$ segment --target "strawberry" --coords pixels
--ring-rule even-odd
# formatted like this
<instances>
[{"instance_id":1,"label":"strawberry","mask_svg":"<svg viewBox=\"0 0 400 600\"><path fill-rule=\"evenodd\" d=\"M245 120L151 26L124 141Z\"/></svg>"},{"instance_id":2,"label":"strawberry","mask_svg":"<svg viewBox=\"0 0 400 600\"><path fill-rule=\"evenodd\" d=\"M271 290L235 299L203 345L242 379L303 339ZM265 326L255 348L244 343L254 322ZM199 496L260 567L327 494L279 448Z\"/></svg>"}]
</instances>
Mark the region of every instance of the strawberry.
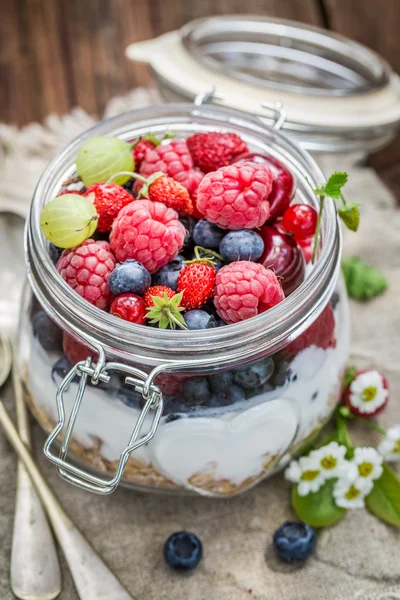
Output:
<instances>
[{"instance_id":1,"label":"strawberry","mask_svg":"<svg viewBox=\"0 0 400 600\"><path fill-rule=\"evenodd\" d=\"M207 300L213 296L214 292L216 276L216 270L211 261L206 259L197 259L188 263L179 273L177 286L178 292L183 293L182 304L187 310L195 309L199 309Z\"/></svg>"},{"instance_id":2,"label":"strawberry","mask_svg":"<svg viewBox=\"0 0 400 600\"><path fill-rule=\"evenodd\" d=\"M160 329L175 329L177 326L182 329L187 329L182 314L184 308L181 306L182 294L178 293L166 286L159 285L150 287L145 294L143 298L147 312L147 318L151 324L157 324Z\"/></svg>"},{"instance_id":3,"label":"strawberry","mask_svg":"<svg viewBox=\"0 0 400 600\"><path fill-rule=\"evenodd\" d=\"M109 232L114 221L121 209L133 201L133 197L120 185L113 183L97 183L88 187L84 195L92 200L99 216L97 232Z\"/></svg>"},{"instance_id":4,"label":"strawberry","mask_svg":"<svg viewBox=\"0 0 400 600\"><path fill-rule=\"evenodd\" d=\"M144 185L141 190L140 197L147 197L154 202L161 202L170 208L174 209L181 216L191 215L193 212L193 203L186 188L178 182L172 178L159 173L156 178L154 175L149 180L148 186Z\"/></svg>"}]
</instances>

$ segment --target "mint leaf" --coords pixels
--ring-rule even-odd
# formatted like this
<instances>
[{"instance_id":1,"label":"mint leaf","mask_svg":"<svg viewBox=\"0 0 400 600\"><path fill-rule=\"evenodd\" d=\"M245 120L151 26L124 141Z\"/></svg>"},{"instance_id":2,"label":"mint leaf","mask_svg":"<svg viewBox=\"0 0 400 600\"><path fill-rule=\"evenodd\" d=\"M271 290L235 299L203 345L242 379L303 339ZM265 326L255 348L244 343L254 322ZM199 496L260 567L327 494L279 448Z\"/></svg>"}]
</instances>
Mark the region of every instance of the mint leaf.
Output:
<instances>
[{"instance_id":1,"label":"mint leaf","mask_svg":"<svg viewBox=\"0 0 400 600\"><path fill-rule=\"evenodd\" d=\"M343 386L346 387L350 385L355 378L356 376L356 367L353 365L347 367L345 373L343 380Z\"/></svg>"},{"instance_id":2,"label":"mint leaf","mask_svg":"<svg viewBox=\"0 0 400 600\"><path fill-rule=\"evenodd\" d=\"M325 185L321 186L314 190L317 195L330 197L335 200L339 199L341 195L341 191L343 187L348 181L348 174L344 172L334 172L329 178Z\"/></svg>"},{"instance_id":3,"label":"mint leaf","mask_svg":"<svg viewBox=\"0 0 400 600\"><path fill-rule=\"evenodd\" d=\"M400 527L400 480L392 470L385 464L383 464L383 473L379 479L374 482L374 486L372 490L365 500L367 509L373 514L382 520L394 526Z\"/></svg>"},{"instance_id":4,"label":"mint leaf","mask_svg":"<svg viewBox=\"0 0 400 600\"><path fill-rule=\"evenodd\" d=\"M355 232L358 230L360 219L360 214L358 208L358 204L353 203L351 204L347 204L342 207L338 209L338 214L341 219L349 230Z\"/></svg>"},{"instance_id":5,"label":"mint leaf","mask_svg":"<svg viewBox=\"0 0 400 600\"><path fill-rule=\"evenodd\" d=\"M333 487L336 480L329 480L315 493L311 493L303 497L299 496L297 492L297 486L293 486L292 495L292 505L296 513L301 520L313 527L321 527L330 526L336 523L346 514L346 510L337 506L334 502L333 493Z\"/></svg>"},{"instance_id":6,"label":"mint leaf","mask_svg":"<svg viewBox=\"0 0 400 600\"><path fill-rule=\"evenodd\" d=\"M385 291L388 285L386 277L379 271L373 268L368 265L358 257L348 257L342 261L342 269L348 293L350 297L359 301L363 301L371 299Z\"/></svg>"}]
</instances>

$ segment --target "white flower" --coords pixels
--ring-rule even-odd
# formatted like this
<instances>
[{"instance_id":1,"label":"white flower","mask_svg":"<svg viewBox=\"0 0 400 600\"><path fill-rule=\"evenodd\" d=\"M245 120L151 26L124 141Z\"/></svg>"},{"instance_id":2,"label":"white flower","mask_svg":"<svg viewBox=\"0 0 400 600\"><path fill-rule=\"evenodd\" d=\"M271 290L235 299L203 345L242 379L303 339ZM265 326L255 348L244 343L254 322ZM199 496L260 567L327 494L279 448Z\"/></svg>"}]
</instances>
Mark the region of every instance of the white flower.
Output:
<instances>
[{"instance_id":1,"label":"white flower","mask_svg":"<svg viewBox=\"0 0 400 600\"><path fill-rule=\"evenodd\" d=\"M298 484L297 491L300 496L305 496L312 492L317 492L325 481L325 477L321 467L320 466L318 461L310 457L302 457L297 461L292 461L285 472L285 476L290 482Z\"/></svg>"},{"instance_id":2,"label":"white flower","mask_svg":"<svg viewBox=\"0 0 400 600\"><path fill-rule=\"evenodd\" d=\"M379 445L378 450L385 460L390 461L400 461L400 425L395 425L387 430L385 437Z\"/></svg>"},{"instance_id":3,"label":"white flower","mask_svg":"<svg viewBox=\"0 0 400 600\"><path fill-rule=\"evenodd\" d=\"M357 473L356 484L362 483L362 481L373 481L379 478L383 472L382 464L383 460L382 456L374 448L368 447L364 448L360 447L355 449L352 463L357 467Z\"/></svg>"},{"instance_id":4,"label":"white flower","mask_svg":"<svg viewBox=\"0 0 400 600\"><path fill-rule=\"evenodd\" d=\"M317 461L326 479L338 477L342 471L345 463L345 455L347 450L345 446L339 444L335 441L334 441L316 450L311 452L309 457Z\"/></svg>"},{"instance_id":5,"label":"white flower","mask_svg":"<svg viewBox=\"0 0 400 600\"><path fill-rule=\"evenodd\" d=\"M336 505L346 509L356 509L365 507L364 500L365 496L372 490L373 484L371 480L362 480L361 482L349 480L348 478L344 478L337 481L333 489L333 494Z\"/></svg>"},{"instance_id":6,"label":"white flower","mask_svg":"<svg viewBox=\"0 0 400 600\"><path fill-rule=\"evenodd\" d=\"M385 386L383 376L377 371L371 370L360 374L354 379L350 385L349 392L349 403L361 413L366 415L375 413L380 407L384 405L387 400L389 393Z\"/></svg>"}]
</instances>

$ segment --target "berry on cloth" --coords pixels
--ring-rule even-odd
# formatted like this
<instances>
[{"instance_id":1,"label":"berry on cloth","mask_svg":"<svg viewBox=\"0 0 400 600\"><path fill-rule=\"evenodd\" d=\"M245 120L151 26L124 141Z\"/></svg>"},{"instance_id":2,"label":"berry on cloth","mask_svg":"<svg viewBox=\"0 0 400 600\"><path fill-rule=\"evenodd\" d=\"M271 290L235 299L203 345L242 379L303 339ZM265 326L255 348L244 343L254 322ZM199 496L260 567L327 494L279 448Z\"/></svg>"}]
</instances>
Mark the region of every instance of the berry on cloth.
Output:
<instances>
[{"instance_id":1,"label":"berry on cloth","mask_svg":"<svg viewBox=\"0 0 400 600\"><path fill-rule=\"evenodd\" d=\"M215 317L203 310L194 309L187 311L184 315L184 320L188 329L191 330L204 329L208 329L216 327L217 325Z\"/></svg>"},{"instance_id":2,"label":"berry on cloth","mask_svg":"<svg viewBox=\"0 0 400 600\"><path fill-rule=\"evenodd\" d=\"M301 351L310 346L315 346L323 349L334 348L336 347L335 329L335 322L334 313L330 302L308 329L299 336L284 349L284 354L292 359L301 352Z\"/></svg>"},{"instance_id":3,"label":"berry on cloth","mask_svg":"<svg viewBox=\"0 0 400 600\"><path fill-rule=\"evenodd\" d=\"M197 133L187 138L187 144L195 165L205 173L215 171L221 167L229 165L236 156L248 151L247 145L237 134L233 133L205 132L203 133Z\"/></svg>"},{"instance_id":4,"label":"berry on cloth","mask_svg":"<svg viewBox=\"0 0 400 600\"><path fill-rule=\"evenodd\" d=\"M85 361L89 356L93 358L97 355L93 350L88 347L80 340L64 332L63 337L63 351L69 362L72 366L81 361Z\"/></svg>"},{"instance_id":5,"label":"berry on cloth","mask_svg":"<svg viewBox=\"0 0 400 600\"><path fill-rule=\"evenodd\" d=\"M98 183L88 187L84 196L92 201L99 217L97 227L97 231L102 232L109 232L113 222L122 208L133 201L132 195L121 186L114 183Z\"/></svg>"},{"instance_id":6,"label":"berry on cloth","mask_svg":"<svg viewBox=\"0 0 400 600\"><path fill-rule=\"evenodd\" d=\"M190 570L196 568L201 559L203 551L201 542L195 534L185 531L181 531L173 534L165 541L163 553L166 563L171 567L178 570Z\"/></svg>"},{"instance_id":7,"label":"berry on cloth","mask_svg":"<svg viewBox=\"0 0 400 600\"><path fill-rule=\"evenodd\" d=\"M173 140L165 144L162 144L147 153L140 167L139 172L143 177L148 178L156 172L162 172L171 177L183 185L190 193L190 189L193 184L191 171L193 170L193 161L185 140Z\"/></svg>"},{"instance_id":8,"label":"berry on cloth","mask_svg":"<svg viewBox=\"0 0 400 600\"><path fill-rule=\"evenodd\" d=\"M232 231L225 235L220 244L219 251L223 258L227 262L232 262L242 260L256 262L262 256L264 249L264 242L261 236L254 231L246 229L238 231Z\"/></svg>"},{"instance_id":9,"label":"berry on cloth","mask_svg":"<svg viewBox=\"0 0 400 600\"><path fill-rule=\"evenodd\" d=\"M177 325L180 329L186 329L185 321L181 313L185 310L181 305L182 301L182 294L174 291L166 286L154 286L149 288L144 297L144 300L147 312L147 318L151 324L157 324L160 329L175 329Z\"/></svg>"},{"instance_id":10,"label":"berry on cloth","mask_svg":"<svg viewBox=\"0 0 400 600\"><path fill-rule=\"evenodd\" d=\"M135 294L128 292L129 293L124 293L116 297L111 304L110 309L110 314L130 322L143 325L146 320L146 309L145 304L142 298Z\"/></svg>"},{"instance_id":11,"label":"berry on cloth","mask_svg":"<svg viewBox=\"0 0 400 600\"><path fill-rule=\"evenodd\" d=\"M282 221L282 227L288 232L293 234L296 239L304 239L315 235L318 217L317 211L311 206L304 204L294 204L285 211Z\"/></svg>"},{"instance_id":12,"label":"berry on cloth","mask_svg":"<svg viewBox=\"0 0 400 600\"><path fill-rule=\"evenodd\" d=\"M281 286L275 274L260 264L249 261L237 261L223 267L218 273L216 278L215 305L218 315L229 324L238 322L256 316L274 306L284 299L284 294Z\"/></svg>"},{"instance_id":13,"label":"berry on cloth","mask_svg":"<svg viewBox=\"0 0 400 600\"><path fill-rule=\"evenodd\" d=\"M79 295L98 308L105 309L109 306L112 298L112 294L108 285L108 280L115 267L116 262L109 243L105 241L95 241L92 239L87 239L79 246L69 250L64 250L56 266L61 276Z\"/></svg>"},{"instance_id":14,"label":"berry on cloth","mask_svg":"<svg viewBox=\"0 0 400 600\"><path fill-rule=\"evenodd\" d=\"M205 219L202 219L197 222L194 227L192 235L195 244L204 247L204 248L218 250L220 243L227 232L221 229L213 223L210 222Z\"/></svg>"},{"instance_id":15,"label":"berry on cloth","mask_svg":"<svg viewBox=\"0 0 400 600\"><path fill-rule=\"evenodd\" d=\"M149 199L154 202L160 202L173 209L180 215L184 216L193 214L193 204L188 191L184 186L171 177L168 177L161 174L158 176L150 177L147 184L141 188L139 196L140 198L144 197Z\"/></svg>"},{"instance_id":16,"label":"berry on cloth","mask_svg":"<svg viewBox=\"0 0 400 600\"><path fill-rule=\"evenodd\" d=\"M149 273L142 264L133 259L129 259L122 263L118 264L109 277L108 284L112 293L116 296L123 293L130 292L142 296L151 285L151 277Z\"/></svg>"},{"instance_id":17,"label":"berry on cloth","mask_svg":"<svg viewBox=\"0 0 400 600\"><path fill-rule=\"evenodd\" d=\"M267 167L250 162L244 162L221 168L214 172L208 173L202 180L198 189L196 206L206 219L223 228L235 230L246 228L251 229L262 226L270 216L270 206L267 200L272 188L273 176Z\"/></svg>"},{"instance_id":18,"label":"berry on cloth","mask_svg":"<svg viewBox=\"0 0 400 600\"><path fill-rule=\"evenodd\" d=\"M273 543L275 550L280 558L284 561L290 563L302 563L312 555L316 547L317 539L315 532L310 526L300 520L299 522L286 522L275 531L273 538Z\"/></svg>"},{"instance_id":19,"label":"berry on cloth","mask_svg":"<svg viewBox=\"0 0 400 600\"><path fill-rule=\"evenodd\" d=\"M188 310L195 309L199 309L207 300L213 296L216 277L216 270L212 263L206 259L196 259L188 264L179 272L177 290L183 294L182 301L182 305Z\"/></svg>"},{"instance_id":20,"label":"berry on cloth","mask_svg":"<svg viewBox=\"0 0 400 600\"><path fill-rule=\"evenodd\" d=\"M160 269L154 274L152 278L152 282L154 286L166 286L176 291L177 289L177 282L180 271L184 268L185 265L183 256L179 254L175 258Z\"/></svg>"},{"instance_id":21,"label":"berry on cloth","mask_svg":"<svg viewBox=\"0 0 400 600\"><path fill-rule=\"evenodd\" d=\"M350 410L354 414L365 418L369 418L378 414L384 410L389 400L389 389L388 382L385 376L376 370L357 370L351 382L346 386L343 396L343 402Z\"/></svg>"},{"instance_id":22,"label":"berry on cloth","mask_svg":"<svg viewBox=\"0 0 400 600\"><path fill-rule=\"evenodd\" d=\"M152 274L176 257L183 245L186 233L185 229L178 219L177 213L160 202L153 202L149 200L137 200L128 205L121 210L113 224L110 236L110 244L118 261L123 262L128 259L134 259L141 263Z\"/></svg>"}]
</instances>

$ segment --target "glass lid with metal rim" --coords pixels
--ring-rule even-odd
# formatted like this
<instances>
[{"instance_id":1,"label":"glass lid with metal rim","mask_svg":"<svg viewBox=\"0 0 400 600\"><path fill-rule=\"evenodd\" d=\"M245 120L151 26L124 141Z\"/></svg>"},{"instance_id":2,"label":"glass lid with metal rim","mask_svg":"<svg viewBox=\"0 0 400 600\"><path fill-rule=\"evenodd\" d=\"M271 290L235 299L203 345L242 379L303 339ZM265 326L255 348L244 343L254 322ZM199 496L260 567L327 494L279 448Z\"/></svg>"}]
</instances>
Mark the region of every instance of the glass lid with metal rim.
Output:
<instances>
[{"instance_id":1,"label":"glass lid with metal rim","mask_svg":"<svg viewBox=\"0 0 400 600\"><path fill-rule=\"evenodd\" d=\"M150 64L164 97L169 100L191 100L206 89L215 88L214 102L270 120L270 110L265 107L278 102L282 102L288 116L283 129L307 150L318 152L369 152L385 145L393 138L400 124L400 79L383 59L362 45L326 30L290 21L252 16L230 15L200 19L190 22L179 31L173 31L153 40L131 44L126 51L128 58Z\"/></svg>"}]
</instances>

